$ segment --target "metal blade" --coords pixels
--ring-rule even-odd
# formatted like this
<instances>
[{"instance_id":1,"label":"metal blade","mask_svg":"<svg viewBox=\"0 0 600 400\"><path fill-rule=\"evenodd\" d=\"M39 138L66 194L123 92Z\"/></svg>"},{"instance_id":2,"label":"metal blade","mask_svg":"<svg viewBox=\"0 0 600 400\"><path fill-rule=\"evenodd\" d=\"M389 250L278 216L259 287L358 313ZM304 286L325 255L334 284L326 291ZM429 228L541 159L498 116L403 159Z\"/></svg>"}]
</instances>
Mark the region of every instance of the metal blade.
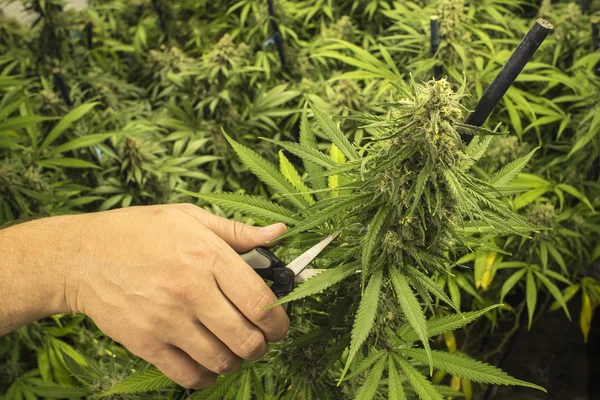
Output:
<instances>
[{"instance_id":1,"label":"metal blade","mask_svg":"<svg viewBox=\"0 0 600 400\"><path fill-rule=\"evenodd\" d=\"M330 235L314 246L305 252L286 266L288 268L292 270L295 276L298 276L303 270L307 268L310 263L339 235L339 233L337 232Z\"/></svg>"},{"instance_id":2,"label":"metal blade","mask_svg":"<svg viewBox=\"0 0 600 400\"><path fill-rule=\"evenodd\" d=\"M305 282L310 279L319 274L322 272L327 271L324 269L306 269L300 273L295 279L295 283L299 284Z\"/></svg>"}]
</instances>

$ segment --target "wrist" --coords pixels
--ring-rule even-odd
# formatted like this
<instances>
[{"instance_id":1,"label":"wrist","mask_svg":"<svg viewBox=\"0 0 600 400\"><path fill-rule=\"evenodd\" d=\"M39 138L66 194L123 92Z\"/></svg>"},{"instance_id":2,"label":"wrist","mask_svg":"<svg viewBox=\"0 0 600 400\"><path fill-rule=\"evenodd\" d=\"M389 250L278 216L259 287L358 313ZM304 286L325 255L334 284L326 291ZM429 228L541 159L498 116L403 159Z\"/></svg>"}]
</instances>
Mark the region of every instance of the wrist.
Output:
<instances>
[{"instance_id":1,"label":"wrist","mask_svg":"<svg viewBox=\"0 0 600 400\"><path fill-rule=\"evenodd\" d=\"M66 297L67 286L70 273L70 263L68 252L64 251L69 244L63 235L67 230L66 222L67 217L53 217L20 224L0 231L0 247L2 254L0 261L0 328L0 334L9 332L34 321L51 315L70 311Z\"/></svg>"}]
</instances>

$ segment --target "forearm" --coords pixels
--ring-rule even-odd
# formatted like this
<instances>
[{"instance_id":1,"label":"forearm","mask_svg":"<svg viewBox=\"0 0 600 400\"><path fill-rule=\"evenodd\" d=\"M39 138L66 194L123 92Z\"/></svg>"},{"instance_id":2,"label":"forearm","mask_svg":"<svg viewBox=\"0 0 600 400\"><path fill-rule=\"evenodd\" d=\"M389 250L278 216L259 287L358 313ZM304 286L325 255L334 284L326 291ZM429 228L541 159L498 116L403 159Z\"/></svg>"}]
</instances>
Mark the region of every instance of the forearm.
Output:
<instances>
[{"instance_id":1,"label":"forearm","mask_svg":"<svg viewBox=\"0 0 600 400\"><path fill-rule=\"evenodd\" d=\"M65 282L67 278L67 261L61 253L65 248L67 244L61 242L61 230L67 217L58 217L34 221L14 226L0 231L0 335L4 335L38 319L54 314L69 311L65 299Z\"/></svg>"}]
</instances>

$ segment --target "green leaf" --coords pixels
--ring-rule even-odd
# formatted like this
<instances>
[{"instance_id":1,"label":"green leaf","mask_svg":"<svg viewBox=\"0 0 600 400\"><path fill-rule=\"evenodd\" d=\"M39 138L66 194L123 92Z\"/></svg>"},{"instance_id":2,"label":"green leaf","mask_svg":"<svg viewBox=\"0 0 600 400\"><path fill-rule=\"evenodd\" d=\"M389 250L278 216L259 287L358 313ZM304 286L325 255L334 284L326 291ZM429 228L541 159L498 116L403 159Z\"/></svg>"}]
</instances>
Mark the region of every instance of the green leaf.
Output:
<instances>
[{"instance_id":1,"label":"green leaf","mask_svg":"<svg viewBox=\"0 0 600 400\"><path fill-rule=\"evenodd\" d=\"M387 354L387 350L380 350L370 354L368 357L367 357L362 360L357 367L353 368L351 373L345 377L345 380L351 381L360 375L364 372L374 364L381 360L382 358L386 358Z\"/></svg>"},{"instance_id":2,"label":"green leaf","mask_svg":"<svg viewBox=\"0 0 600 400\"><path fill-rule=\"evenodd\" d=\"M517 176L521 171L527 164L533 155L539 148L539 147L532 150L529 154L510 163L495 173L490 177L489 183L495 187L499 189L507 187Z\"/></svg>"},{"instance_id":3,"label":"green leaf","mask_svg":"<svg viewBox=\"0 0 600 400\"><path fill-rule=\"evenodd\" d=\"M35 163L42 167L59 169L64 168L89 168L100 169L99 166L90 162L74 158L55 158L57 159L39 160Z\"/></svg>"},{"instance_id":4,"label":"green leaf","mask_svg":"<svg viewBox=\"0 0 600 400\"><path fill-rule=\"evenodd\" d=\"M534 269L534 272L539 280L543 283L551 294L561 306L565 312L569 320L572 320L567 306L566 301L558 287L551 282L544 274Z\"/></svg>"},{"instance_id":5,"label":"green leaf","mask_svg":"<svg viewBox=\"0 0 600 400\"><path fill-rule=\"evenodd\" d=\"M392 357L388 357L389 361L388 368L388 400L406 400L406 397L401 379L395 363Z\"/></svg>"},{"instance_id":6,"label":"green leaf","mask_svg":"<svg viewBox=\"0 0 600 400\"><path fill-rule=\"evenodd\" d=\"M488 312L500 306L501 305L493 305L481 310L470 312L464 312L461 314L453 314L437 318L430 319L427 323L426 327L428 336L431 337L437 336L446 332L453 331L463 327L479 318ZM399 330L399 335L405 342L413 342L419 339L419 337L411 326L407 323Z\"/></svg>"},{"instance_id":7,"label":"green leaf","mask_svg":"<svg viewBox=\"0 0 600 400\"><path fill-rule=\"evenodd\" d=\"M395 356L396 360L410 384L414 389L421 400L443 400L442 396L431 383L431 382L409 363L401 357Z\"/></svg>"},{"instance_id":8,"label":"green leaf","mask_svg":"<svg viewBox=\"0 0 600 400\"><path fill-rule=\"evenodd\" d=\"M226 394L233 386L239 382L240 374L235 374L228 376L219 376L216 382L208 388L203 390L194 392L192 395L187 398L187 400L222 400L226 398Z\"/></svg>"},{"instance_id":9,"label":"green leaf","mask_svg":"<svg viewBox=\"0 0 600 400\"><path fill-rule=\"evenodd\" d=\"M575 197L581 201L593 212L595 212L594 208L586 196L582 193L572 186L567 184L557 184L556 187L563 190L568 193Z\"/></svg>"},{"instance_id":10,"label":"green leaf","mask_svg":"<svg viewBox=\"0 0 600 400\"><path fill-rule=\"evenodd\" d=\"M100 143L111 137L120 133L121 132L111 132L113 133L95 134L89 135L78 138L56 147L52 149L48 152L48 157L52 156L69 151L84 147L89 147Z\"/></svg>"},{"instance_id":11,"label":"green leaf","mask_svg":"<svg viewBox=\"0 0 600 400\"><path fill-rule=\"evenodd\" d=\"M547 249L552 257L557 263L560 267L564 273L564 274L568 276L569 275L566 263L564 259L560 253L552 243L547 243Z\"/></svg>"},{"instance_id":12,"label":"green leaf","mask_svg":"<svg viewBox=\"0 0 600 400\"><path fill-rule=\"evenodd\" d=\"M278 193L284 195L284 199L288 201L300 210L305 208L309 204L302 197L297 195L297 191L275 167L264 159L254 151L236 142L223 131L223 133L240 159L250 170L254 174L266 184Z\"/></svg>"},{"instance_id":13,"label":"green leaf","mask_svg":"<svg viewBox=\"0 0 600 400\"><path fill-rule=\"evenodd\" d=\"M306 186L300 175L296 169L288 159L287 159L282 151L279 152L280 164L280 170L284 176L302 195L307 202L311 205L315 203L315 201L310 193L310 189Z\"/></svg>"},{"instance_id":14,"label":"green leaf","mask_svg":"<svg viewBox=\"0 0 600 400\"><path fill-rule=\"evenodd\" d=\"M210 194L194 193L183 189L175 188L180 192L190 196L195 197L221 207L228 211L239 212L249 217L260 219L271 222L281 222L292 225L296 225L300 222L293 217L293 212L282 206L258 196L252 196L243 194L225 193L208 193Z\"/></svg>"},{"instance_id":15,"label":"green leaf","mask_svg":"<svg viewBox=\"0 0 600 400\"><path fill-rule=\"evenodd\" d=\"M150 369L137 373L126 378L109 389L103 392L98 396L102 397L118 394L145 393L157 391L175 386L175 384L168 378L155 368Z\"/></svg>"},{"instance_id":16,"label":"green leaf","mask_svg":"<svg viewBox=\"0 0 600 400\"><path fill-rule=\"evenodd\" d=\"M260 138L266 141L276 144L280 146L286 150L302 159L305 162L310 162L327 168L331 168L335 167L335 163L327 155L316 149L309 148L304 145L292 142L286 142L272 139L264 138Z\"/></svg>"},{"instance_id":17,"label":"green leaf","mask_svg":"<svg viewBox=\"0 0 600 400\"><path fill-rule=\"evenodd\" d=\"M384 357L375 364L374 366L369 372L363 384L357 394L354 400L369 400L373 399L377 391L383 372L387 359L387 357Z\"/></svg>"},{"instance_id":18,"label":"green leaf","mask_svg":"<svg viewBox=\"0 0 600 400\"><path fill-rule=\"evenodd\" d=\"M351 340L350 347L345 367L340 378L341 383L352 361L367 338L374 324L379 302L379 298L381 291L383 279L383 270L380 268L375 270L369 281L366 289L363 295L355 318L351 335Z\"/></svg>"},{"instance_id":19,"label":"green leaf","mask_svg":"<svg viewBox=\"0 0 600 400\"><path fill-rule=\"evenodd\" d=\"M377 212L368 226L367 233L363 239L361 259L363 275L363 287L364 285L364 279L369 270L372 254L376 244L377 238L382 227L390 212L390 208L385 206L380 206Z\"/></svg>"},{"instance_id":20,"label":"green leaf","mask_svg":"<svg viewBox=\"0 0 600 400\"><path fill-rule=\"evenodd\" d=\"M50 120L55 118L44 117L38 116L20 116L18 117L14 117L6 120L0 123L0 132L11 130L15 130L32 125L34 125L40 122Z\"/></svg>"},{"instance_id":21,"label":"green leaf","mask_svg":"<svg viewBox=\"0 0 600 400\"><path fill-rule=\"evenodd\" d=\"M526 293L526 298L528 313L528 330L530 330L535 309L537 300L537 290L533 274L530 269L527 270Z\"/></svg>"},{"instance_id":22,"label":"green leaf","mask_svg":"<svg viewBox=\"0 0 600 400\"><path fill-rule=\"evenodd\" d=\"M311 108L321 129L326 135L339 149L349 160L353 160L359 158L359 156L356 150L329 116L323 113L315 106L311 103Z\"/></svg>"},{"instance_id":23,"label":"green leaf","mask_svg":"<svg viewBox=\"0 0 600 400\"><path fill-rule=\"evenodd\" d=\"M525 274L527 272L527 268L522 268L509 277L504 283L501 289L500 299L501 302L504 298L521 279Z\"/></svg>"},{"instance_id":24,"label":"green leaf","mask_svg":"<svg viewBox=\"0 0 600 400\"><path fill-rule=\"evenodd\" d=\"M396 294L398 300L403 313L414 331L423 344L428 354L431 354L431 349L428 339L427 324L424 313L414 293L410 287L406 279L397 268L389 268L391 278ZM432 368L430 368L430 373L432 373Z\"/></svg>"},{"instance_id":25,"label":"green leaf","mask_svg":"<svg viewBox=\"0 0 600 400\"><path fill-rule=\"evenodd\" d=\"M50 132L45 139L40 147L40 149L46 148L58 138L63 133L72 126L75 122L81 118L95 107L99 103L90 103L88 104L84 104L74 109L61 119L61 120Z\"/></svg>"},{"instance_id":26,"label":"green leaf","mask_svg":"<svg viewBox=\"0 0 600 400\"><path fill-rule=\"evenodd\" d=\"M357 270L357 263L350 263L331 269L326 270L309 279L295 288L291 294L264 308L269 308L316 294L320 293L329 287L339 282Z\"/></svg>"},{"instance_id":27,"label":"green leaf","mask_svg":"<svg viewBox=\"0 0 600 400\"><path fill-rule=\"evenodd\" d=\"M82 397L91 395L93 393L89 390L84 388L71 387L53 386L47 385L49 386L44 386L30 387L28 388L32 391L38 396L46 398L56 398L60 399L78 397Z\"/></svg>"},{"instance_id":28,"label":"green leaf","mask_svg":"<svg viewBox=\"0 0 600 400\"><path fill-rule=\"evenodd\" d=\"M534 384L513 378L500 369L490 365L467 357L459 354L433 350L433 364L435 368L446 372L454 376L468 379L475 382L487 383L497 385L515 385L537 389L546 392L544 388ZM428 358L427 354L421 349L414 348L401 350L405 355L426 365Z\"/></svg>"},{"instance_id":29,"label":"green leaf","mask_svg":"<svg viewBox=\"0 0 600 400\"><path fill-rule=\"evenodd\" d=\"M456 311L460 314L460 309L454 302L437 283L416 268L411 268L408 272L412 278L417 280L432 294L436 297L452 307Z\"/></svg>"}]
</instances>

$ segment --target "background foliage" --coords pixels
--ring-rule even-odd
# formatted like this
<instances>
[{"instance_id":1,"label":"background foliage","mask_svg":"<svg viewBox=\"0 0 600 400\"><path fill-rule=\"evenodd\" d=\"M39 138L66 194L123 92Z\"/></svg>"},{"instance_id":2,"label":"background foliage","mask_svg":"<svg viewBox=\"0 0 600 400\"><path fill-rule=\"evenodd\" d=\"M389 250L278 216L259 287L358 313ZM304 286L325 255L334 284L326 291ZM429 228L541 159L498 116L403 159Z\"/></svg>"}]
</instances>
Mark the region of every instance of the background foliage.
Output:
<instances>
[{"instance_id":1,"label":"background foliage","mask_svg":"<svg viewBox=\"0 0 600 400\"><path fill-rule=\"evenodd\" d=\"M409 81L429 81L436 65L453 91L464 90L461 106L472 108L537 17L548 19L555 28L488 120L485 127L508 133L484 137L488 147L468 175L482 182L494 182L494 171L514 171L511 191L504 187L502 207L532 229L510 233L472 228L478 246L439 247L445 263L409 281L415 296L397 300L393 291L410 284L391 272L344 279L368 257L359 253L338 276L324 275L304 295L331 288L297 303L288 341L272 350L266 361L247 365L233 377L221 378L214 388L192 394L174 386L153 368L134 358L96 329L92 322L79 315L59 315L34 323L0 339L0 394L6 399L91 396L122 398L386 398L418 397L422 399L463 396L470 398L485 389L476 382L516 383L466 359L465 354L493 364L517 327L529 328L542 313L561 309L581 328L581 341L588 339L594 309L600 304L599 184L600 126L599 39L591 34L597 3L586 7L565 1L454 0L408 1L376 0L274 0L272 12L264 0L191 1L91 0L89 10L67 11L60 0L23 0L24 4L41 15L30 28L0 15L0 224L10 224L32 218L150 204L193 202L221 215L262 224L278 218L255 211L266 207L283 214L289 226L299 225L299 211L344 195L359 169L363 152L381 133L381 126L363 119L387 116L391 100L406 97L398 88L413 90ZM334 226L325 218L305 233L289 237L280 251L289 260ZM405 352L384 354L376 345L380 328L393 320ZM430 16L440 17L440 47L435 54L430 53ZM271 185L272 172L281 174L280 187L300 195L287 195ZM375 319L367 324L353 322L361 307ZM280 165L265 176L256 171L265 161ZM313 152L311 162L292 145L299 142ZM569 302L581 302L580 315L569 315ZM367 226L374 215L367 211L355 223ZM370 257L384 248L364 242ZM429 357L443 349L453 355L441 355L434 364ZM417 173L425 167L415 162L406 166ZM440 298L464 313L458 317ZM388 170L392 183L404 176ZM318 316L322 314L340 315L340 321ZM335 295L345 291L356 296L350 299ZM250 148L255 165L243 154ZM322 329L334 326L335 338ZM249 208L247 194L258 202ZM348 367L342 385L335 385Z\"/></svg>"}]
</instances>

